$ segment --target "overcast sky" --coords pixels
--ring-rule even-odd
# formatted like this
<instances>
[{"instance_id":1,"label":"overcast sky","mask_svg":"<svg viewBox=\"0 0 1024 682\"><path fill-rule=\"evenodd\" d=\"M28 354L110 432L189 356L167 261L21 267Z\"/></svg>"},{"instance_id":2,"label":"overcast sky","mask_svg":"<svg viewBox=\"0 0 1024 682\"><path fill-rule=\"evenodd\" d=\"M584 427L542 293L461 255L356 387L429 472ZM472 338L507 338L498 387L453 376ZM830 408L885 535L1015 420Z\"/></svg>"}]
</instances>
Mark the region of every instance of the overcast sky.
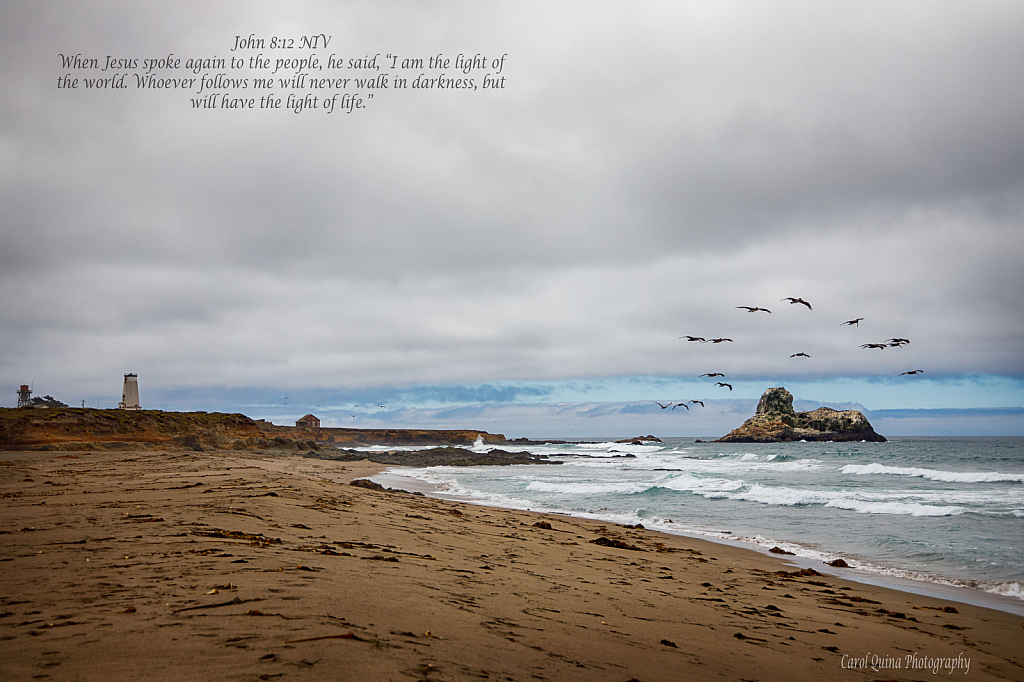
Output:
<instances>
[{"instance_id":1,"label":"overcast sky","mask_svg":"<svg viewBox=\"0 0 1024 682\"><path fill-rule=\"evenodd\" d=\"M332 409L357 412L363 400L386 403L393 425L440 408L711 398L756 399L769 385L801 386L804 399L862 404L866 409L1022 407L1024 398L1024 5L1019 2L303 2L14 2L0 6L0 212L0 404L11 405L21 382L71 403L116 404L123 372L138 372L144 407L238 409L254 416ZM323 33L333 41L317 55L349 57L383 56L484 55L489 67L468 73L478 83L503 54L503 90L378 90L355 112L193 110L188 92L129 88L119 91L57 90L62 53L100 58L282 56L273 49L231 52L236 36L293 37ZM860 349L895 336L912 340L903 348ZM733 338L732 344L688 343L686 335ZM733 392L696 376L724 372ZM779 299L804 297L814 310ZM742 305L770 308L771 314L736 309ZM1019 411L1005 423L1024 429ZM334 77L363 75L339 68Z\"/></svg>"}]
</instances>

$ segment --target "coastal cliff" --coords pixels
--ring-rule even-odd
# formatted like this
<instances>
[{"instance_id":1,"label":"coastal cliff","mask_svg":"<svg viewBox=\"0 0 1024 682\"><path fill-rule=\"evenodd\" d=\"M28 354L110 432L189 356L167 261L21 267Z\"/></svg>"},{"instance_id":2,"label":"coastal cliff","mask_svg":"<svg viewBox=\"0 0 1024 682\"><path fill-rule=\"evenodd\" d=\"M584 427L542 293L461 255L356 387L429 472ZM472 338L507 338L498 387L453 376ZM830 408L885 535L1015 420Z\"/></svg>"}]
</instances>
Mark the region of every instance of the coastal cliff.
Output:
<instances>
[{"instance_id":1,"label":"coastal cliff","mask_svg":"<svg viewBox=\"0 0 1024 682\"><path fill-rule=\"evenodd\" d=\"M738 428L716 442L741 442L754 443L808 441L855 441L886 442L885 437L876 433L862 412L852 410L838 411L825 406L809 412L795 412L793 408L793 397L783 386L767 389L758 403L755 415Z\"/></svg>"},{"instance_id":2,"label":"coastal cliff","mask_svg":"<svg viewBox=\"0 0 1024 682\"><path fill-rule=\"evenodd\" d=\"M330 428L310 429L276 425L239 414L145 410L136 411L71 408L40 409L0 408L0 450L63 450L163 448L200 450L219 449L246 450L314 450L367 445L401 446L414 445L439 445L468 446L480 441L490 446L508 443L503 435L474 430L364 429Z\"/></svg>"}]
</instances>

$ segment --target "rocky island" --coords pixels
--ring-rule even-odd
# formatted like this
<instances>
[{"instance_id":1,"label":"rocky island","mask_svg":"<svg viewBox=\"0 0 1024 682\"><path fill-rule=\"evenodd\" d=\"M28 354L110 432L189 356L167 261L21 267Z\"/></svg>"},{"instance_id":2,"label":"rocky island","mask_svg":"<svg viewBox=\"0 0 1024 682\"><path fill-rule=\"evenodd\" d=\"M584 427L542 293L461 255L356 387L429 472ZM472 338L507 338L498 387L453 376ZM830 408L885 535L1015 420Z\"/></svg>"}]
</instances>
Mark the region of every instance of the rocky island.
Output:
<instances>
[{"instance_id":1,"label":"rocky island","mask_svg":"<svg viewBox=\"0 0 1024 682\"><path fill-rule=\"evenodd\" d=\"M822 407L809 412L795 412L793 408L793 397L783 386L767 389L760 399L755 414L738 428L721 438L716 442L740 442L753 443L811 441L853 441L886 442L885 437L875 432L863 413L853 410L838 411L827 407Z\"/></svg>"}]
</instances>

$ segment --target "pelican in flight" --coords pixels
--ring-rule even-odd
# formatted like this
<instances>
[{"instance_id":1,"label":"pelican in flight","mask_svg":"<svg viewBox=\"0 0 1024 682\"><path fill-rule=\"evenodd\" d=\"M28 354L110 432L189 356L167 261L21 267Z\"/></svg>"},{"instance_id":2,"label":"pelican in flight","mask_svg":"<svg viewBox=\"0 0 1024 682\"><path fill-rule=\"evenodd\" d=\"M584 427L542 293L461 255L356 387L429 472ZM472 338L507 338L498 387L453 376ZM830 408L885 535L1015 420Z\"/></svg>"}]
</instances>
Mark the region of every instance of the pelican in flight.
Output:
<instances>
[{"instance_id":1,"label":"pelican in flight","mask_svg":"<svg viewBox=\"0 0 1024 682\"><path fill-rule=\"evenodd\" d=\"M711 339L711 342L716 344L726 342L733 342L733 340L729 338L714 338L716 339Z\"/></svg>"},{"instance_id":2,"label":"pelican in flight","mask_svg":"<svg viewBox=\"0 0 1024 682\"><path fill-rule=\"evenodd\" d=\"M746 309L748 312L753 313L760 311L766 312L770 314L772 312L769 310L764 308L748 306L737 306L738 309Z\"/></svg>"},{"instance_id":3,"label":"pelican in flight","mask_svg":"<svg viewBox=\"0 0 1024 682\"><path fill-rule=\"evenodd\" d=\"M678 404L674 405L672 409L674 410L676 407L681 406L685 407L688 411L690 409L688 405L685 403L676 403Z\"/></svg>"},{"instance_id":4,"label":"pelican in flight","mask_svg":"<svg viewBox=\"0 0 1024 682\"><path fill-rule=\"evenodd\" d=\"M698 342L705 343L707 339L700 337L685 335L678 338L682 339L684 338L690 342Z\"/></svg>"},{"instance_id":5,"label":"pelican in flight","mask_svg":"<svg viewBox=\"0 0 1024 682\"><path fill-rule=\"evenodd\" d=\"M917 369L919 370L914 370L902 372L899 376L908 375L915 375L920 374L924 372L924 370L923 370Z\"/></svg>"},{"instance_id":6,"label":"pelican in flight","mask_svg":"<svg viewBox=\"0 0 1024 682\"><path fill-rule=\"evenodd\" d=\"M810 358L811 356L803 352L800 352L793 354L790 356L791 358L798 357L806 357Z\"/></svg>"},{"instance_id":7,"label":"pelican in flight","mask_svg":"<svg viewBox=\"0 0 1024 682\"><path fill-rule=\"evenodd\" d=\"M731 392L733 389L732 385L727 383L722 382L718 382L714 385L720 387L727 387Z\"/></svg>"},{"instance_id":8,"label":"pelican in flight","mask_svg":"<svg viewBox=\"0 0 1024 682\"><path fill-rule=\"evenodd\" d=\"M694 404L699 404L703 407L705 407L703 401L697 400L690 400L689 403Z\"/></svg>"},{"instance_id":9,"label":"pelican in flight","mask_svg":"<svg viewBox=\"0 0 1024 682\"><path fill-rule=\"evenodd\" d=\"M842 325L855 326L859 326L859 322L866 318L859 317L852 320L846 321L840 324Z\"/></svg>"},{"instance_id":10,"label":"pelican in flight","mask_svg":"<svg viewBox=\"0 0 1024 682\"><path fill-rule=\"evenodd\" d=\"M715 372L713 373L706 373L699 376L698 378L705 377L705 376L711 378L718 377L722 377L726 376L722 373Z\"/></svg>"},{"instance_id":11,"label":"pelican in flight","mask_svg":"<svg viewBox=\"0 0 1024 682\"><path fill-rule=\"evenodd\" d=\"M887 343L867 343L860 346L861 348L878 349L884 349L890 345Z\"/></svg>"},{"instance_id":12,"label":"pelican in flight","mask_svg":"<svg viewBox=\"0 0 1024 682\"><path fill-rule=\"evenodd\" d=\"M901 338L892 338L887 341L888 345L894 347L902 347L902 346L910 343L909 339Z\"/></svg>"},{"instance_id":13,"label":"pelican in flight","mask_svg":"<svg viewBox=\"0 0 1024 682\"><path fill-rule=\"evenodd\" d=\"M669 404L663 405L659 402L655 401L657 405L659 405L660 408L664 410L673 405L674 404L670 402Z\"/></svg>"},{"instance_id":14,"label":"pelican in flight","mask_svg":"<svg viewBox=\"0 0 1024 682\"><path fill-rule=\"evenodd\" d=\"M810 311L812 308L811 304L801 298L787 297L780 300L788 300L792 304L801 304L806 306Z\"/></svg>"}]
</instances>

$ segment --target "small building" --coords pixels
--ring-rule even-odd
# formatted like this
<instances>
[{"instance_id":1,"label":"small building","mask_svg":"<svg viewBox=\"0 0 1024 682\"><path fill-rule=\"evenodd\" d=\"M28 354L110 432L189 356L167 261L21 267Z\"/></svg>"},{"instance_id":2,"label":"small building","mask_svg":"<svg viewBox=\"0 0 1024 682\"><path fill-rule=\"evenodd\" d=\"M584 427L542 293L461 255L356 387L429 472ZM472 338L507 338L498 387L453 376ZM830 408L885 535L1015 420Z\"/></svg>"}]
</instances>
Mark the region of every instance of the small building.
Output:
<instances>
[{"instance_id":1,"label":"small building","mask_svg":"<svg viewBox=\"0 0 1024 682\"><path fill-rule=\"evenodd\" d=\"M320 427L320 419L311 414L308 414L296 421L296 428L319 429Z\"/></svg>"}]
</instances>

